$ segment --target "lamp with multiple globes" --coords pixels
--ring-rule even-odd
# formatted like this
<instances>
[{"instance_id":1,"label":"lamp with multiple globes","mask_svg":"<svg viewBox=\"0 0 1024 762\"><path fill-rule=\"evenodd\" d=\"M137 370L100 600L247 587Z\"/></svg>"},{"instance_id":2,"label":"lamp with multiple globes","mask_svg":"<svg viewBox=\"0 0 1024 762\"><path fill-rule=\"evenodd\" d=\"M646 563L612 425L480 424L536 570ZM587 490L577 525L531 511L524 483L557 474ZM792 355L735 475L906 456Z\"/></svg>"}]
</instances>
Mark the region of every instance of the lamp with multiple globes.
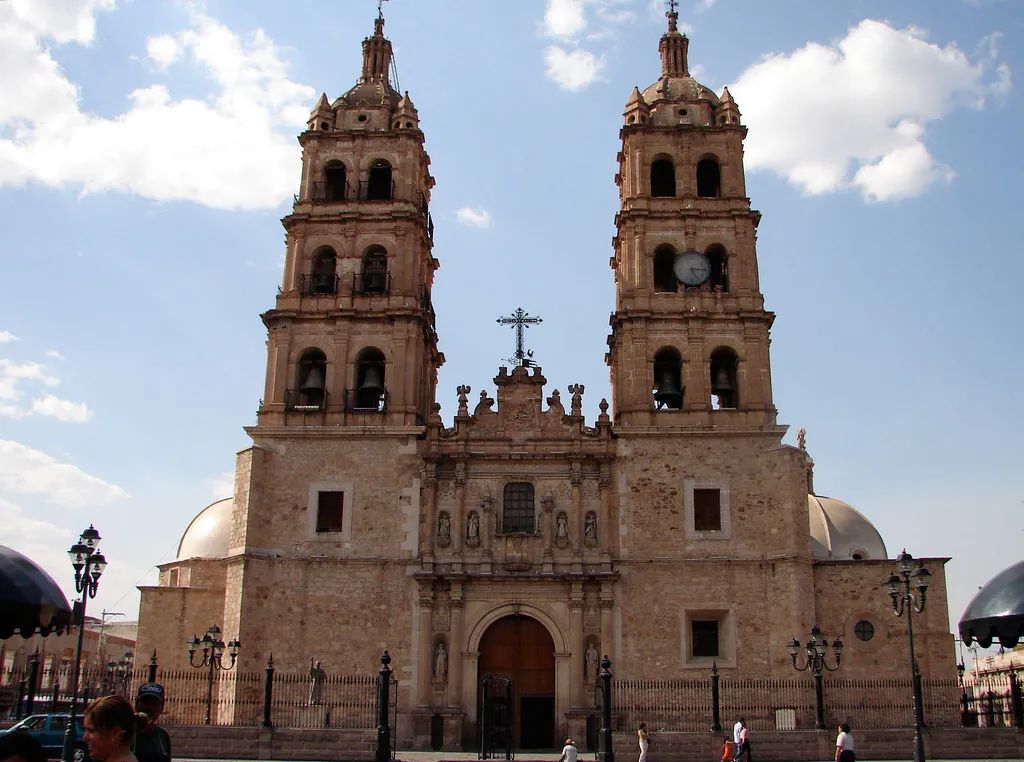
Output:
<instances>
[{"instance_id":1,"label":"lamp with multiple globes","mask_svg":"<svg viewBox=\"0 0 1024 762\"><path fill-rule=\"evenodd\" d=\"M211 718L213 676L215 671L228 671L236 666L236 660L241 647L241 641L234 639L225 644L221 637L221 629L216 625L211 625L202 638L194 635L187 640L187 645L190 665L195 668L208 668L208 679L205 724L211 724ZM225 649L230 657L230 663L225 667L223 660ZM196 652L201 649L200 662L195 661Z\"/></svg>"},{"instance_id":2,"label":"lamp with multiple globes","mask_svg":"<svg viewBox=\"0 0 1024 762\"><path fill-rule=\"evenodd\" d=\"M820 730L825 729L823 697L823 671L833 672L839 668L844 645L839 637L831 645L835 660L835 667L829 666L826 659L829 646L827 639L823 637L819 627L815 624L810 631L810 638L805 645L795 638L787 645L794 668L798 671L810 671L814 675L816 694L816 728ZM806 651L805 662L803 666L798 666L798 656L801 650Z\"/></svg>"}]
</instances>

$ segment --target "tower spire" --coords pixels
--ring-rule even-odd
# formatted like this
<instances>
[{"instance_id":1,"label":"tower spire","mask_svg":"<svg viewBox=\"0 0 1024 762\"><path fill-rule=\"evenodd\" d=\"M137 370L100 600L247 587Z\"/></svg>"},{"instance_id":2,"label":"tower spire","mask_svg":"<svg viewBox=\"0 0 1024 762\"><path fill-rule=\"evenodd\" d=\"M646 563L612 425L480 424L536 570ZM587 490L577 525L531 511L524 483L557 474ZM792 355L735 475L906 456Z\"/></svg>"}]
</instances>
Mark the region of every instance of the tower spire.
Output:
<instances>
[{"instance_id":1,"label":"tower spire","mask_svg":"<svg viewBox=\"0 0 1024 762\"><path fill-rule=\"evenodd\" d=\"M379 13L375 21L374 35L363 40L363 52L364 56L361 80L365 82L369 80L387 80L393 52L391 42L384 35L384 18L379 6Z\"/></svg>"},{"instance_id":2,"label":"tower spire","mask_svg":"<svg viewBox=\"0 0 1024 762\"><path fill-rule=\"evenodd\" d=\"M688 53L688 38L678 31L678 19L677 0L668 0L669 10L666 14L668 21L668 32L660 39L659 50L662 61L662 76L679 77L689 77L687 57Z\"/></svg>"}]
</instances>

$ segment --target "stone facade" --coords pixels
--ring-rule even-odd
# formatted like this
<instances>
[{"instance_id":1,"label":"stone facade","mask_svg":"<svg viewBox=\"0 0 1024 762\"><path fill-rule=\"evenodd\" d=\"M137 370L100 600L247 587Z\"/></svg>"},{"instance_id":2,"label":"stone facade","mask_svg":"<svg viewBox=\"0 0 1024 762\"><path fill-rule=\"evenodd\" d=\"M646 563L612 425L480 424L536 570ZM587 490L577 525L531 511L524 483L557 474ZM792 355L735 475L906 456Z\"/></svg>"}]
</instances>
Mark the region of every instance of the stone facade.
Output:
<instances>
[{"instance_id":1,"label":"stone facade","mask_svg":"<svg viewBox=\"0 0 1024 762\"><path fill-rule=\"evenodd\" d=\"M430 295L437 261L432 254L429 165L413 102L392 90L387 74L391 51L381 20L365 43L361 83L333 103L322 96L302 137L303 169L295 209L286 219L286 269L275 307L262 316L269 332L266 389L251 447L238 455L230 543L216 559L180 559L162 566L159 586L143 589L138 649L158 650L163 667L185 667L184 638L215 623L242 642L241 669L260 670L272 652L278 670L302 671L313 655L332 673L370 673L387 647L399 682L399 744L427 747L432 717L443 717L447 749L475 745L479 682L486 670L516 672L522 685L550 686L531 695L516 693L517 712L546 727L541 740L582 734L593 705L594 653L609 656L617 679L703 677L714 665L727 677L792 677L787 644L815 626L847 643L841 674L852 679L906 674L905 619L894 618L883 583L890 567L883 558L821 559L813 554L807 502L812 464L806 449L784 445L772 398L769 353L770 313L759 290L755 242L759 216L745 196L740 111L727 90L720 98L687 75L688 44L670 13L670 29L661 41L662 79L627 102L618 177L621 201L612 261L617 292L608 355L614 398L591 426L581 415L583 386L548 391L540 367L500 368L493 392L462 387L453 426L445 426L434 401L439 352ZM927 678L954 676L942 558L931 558L932 585L927 611L915 621L920 667ZM541 643L517 629L500 630L503 622L541 624Z\"/></svg>"}]
</instances>

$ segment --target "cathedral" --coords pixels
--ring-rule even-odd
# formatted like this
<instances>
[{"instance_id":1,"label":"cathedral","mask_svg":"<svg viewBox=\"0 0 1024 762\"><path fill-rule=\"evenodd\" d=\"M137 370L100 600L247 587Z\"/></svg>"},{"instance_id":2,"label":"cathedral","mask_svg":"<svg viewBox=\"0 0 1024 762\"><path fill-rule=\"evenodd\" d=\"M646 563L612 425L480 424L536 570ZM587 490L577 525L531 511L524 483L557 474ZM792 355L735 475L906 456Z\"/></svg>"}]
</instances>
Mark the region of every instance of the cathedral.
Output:
<instances>
[{"instance_id":1,"label":"cathedral","mask_svg":"<svg viewBox=\"0 0 1024 762\"><path fill-rule=\"evenodd\" d=\"M404 748L427 748L432 726L443 722L446 749L474 748L485 675L511 678L516 747L550 748L568 734L583 737L600 657L607 655L617 680L706 677L714 666L724 678L794 677L787 645L817 624L827 637L844 639L843 678L906 675L906 620L895 617L883 584L891 568L883 538L864 516L842 501L816 494L803 435L790 447L773 403L769 346L773 318L759 287L756 236L760 217L745 193L742 112L727 88L719 95L689 76L687 39L673 9L658 47L662 69L651 86L626 93L617 176L620 203L610 255L616 296L606 357L613 392L594 421L584 420L580 384L554 389L532 361L495 369L493 392L460 386L454 419L443 420L436 399L437 373L444 361L435 327L433 225L429 210L433 178L416 107L389 79L392 48L380 16L363 44L363 68L356 85L335 100L321 95L301 136L302 162L294 206L284 219L287 257L274 306L261 316L268 332L265 390L249 447L238 454L233 496L208 506L188 525L175 560L161 565L158 585L142 588L138 652L157 651L164 668L185 668L185 639L215 623L242 642L240 669L260 671L272 652L277 670L303 672L314 655L330 674L373 674L386 648L398 681L398 743ZM954 675L942 558L927 558L932 577L928 609L914 622L921 671L928 678Z\"/></svg>"}]
</instances>

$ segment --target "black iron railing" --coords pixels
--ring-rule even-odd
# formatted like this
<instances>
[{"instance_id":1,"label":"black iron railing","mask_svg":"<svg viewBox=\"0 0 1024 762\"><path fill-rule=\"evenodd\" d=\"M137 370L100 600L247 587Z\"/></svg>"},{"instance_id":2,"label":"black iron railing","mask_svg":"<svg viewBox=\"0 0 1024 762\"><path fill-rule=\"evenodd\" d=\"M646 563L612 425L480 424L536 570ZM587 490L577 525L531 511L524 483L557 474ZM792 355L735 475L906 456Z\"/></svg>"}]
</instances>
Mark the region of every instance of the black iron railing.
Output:
<instances>
[{"instance_id":1,"label":"black iron railing","mask_svg":"<svg viewBox=\"0 0 1024 762\"><path fill-rule=\"evenodd\" d=\"M302 274L301 293L304 295L332 295L338 292L340 278L333 273L312 273L312 274Z\"/></svg>"},{"instance_id":2,"label":"black iron railing","mask_svg":"<svg viewBox=\"0 0 1024 762\"><path fill-rule=\"evenodd\" d=\"M285 410L292 412L311 413L322 412L327 409L329 395L326 390L318 389L305 390L297 389L285 389Z\"/></svg>"},{"instance_id":3,"label":"black iron railing","mask_svg":"<svg viewBox=\"0 0 1024 762\"><path fill-rule=\"evenodd\" d=\"M386 271L368 271L365 272L353 274L352 285L352 295L389 294L391 289L391 274Z\"/></svg>"},{"instance_id":4,"label":"black iron railing","mask_svg":"<svg viewBox=\"0 0 1024 762\"><path fill-rule=\"evenodd\" d=\"M367 179L359 181L358 192L358 201L395 201L397 185L393 179L390 184L379 181Z\"/></svg>"},{"instance_id":5,"label":"black iron railing","mask_svg":"<svg viewBox=\"0 0 1024 762\"><path fill-rule=\"evenodd\" d=\"M314 181L310 198L314 203L341 203L349 200L353 197L352 188L347 182L343 184L326 181Z\"/></svg>"},{"instance_id":6,"label":"black iron railing","mask_svg":"<svg viewBox=\"0 0 1024 762\"><path fill-rule=\"evenodd\" d=\"M347 389L345 393L346 404L345 409L350 412L377 412L382 413L386 412L389 395L386 389L378 392L362 389Z\"/></svg>"}]
</instances>

